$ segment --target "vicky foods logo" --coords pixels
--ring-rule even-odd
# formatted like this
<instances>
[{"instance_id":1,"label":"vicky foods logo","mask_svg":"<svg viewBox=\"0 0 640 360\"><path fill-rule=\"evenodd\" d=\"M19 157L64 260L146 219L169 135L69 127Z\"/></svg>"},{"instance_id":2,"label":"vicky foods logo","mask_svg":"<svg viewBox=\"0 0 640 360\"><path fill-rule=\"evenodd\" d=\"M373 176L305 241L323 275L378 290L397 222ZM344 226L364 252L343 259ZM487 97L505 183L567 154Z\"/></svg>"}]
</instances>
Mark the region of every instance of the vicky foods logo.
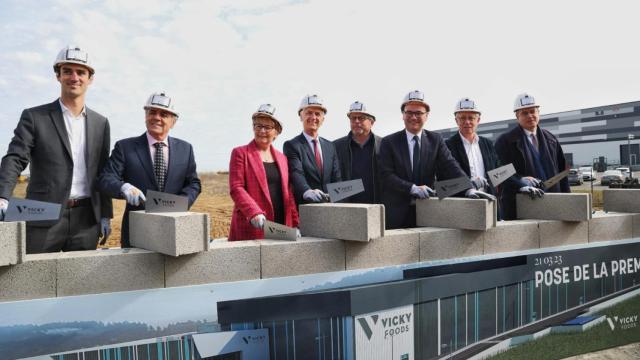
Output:
<instances>
[{"instance_id":1,"label":"vicky foods logo","mask_svg":"<svg viewBox=\"0 0 640 360\"><path fill-rule=\"evenodd\" d=\"M373 315L362 317L357 319L368 340L371 340L374 330L379 326L381 326L384 334L384 339L410 331L410 327L413 313L409 312L410 313L398 314L398 315L380 318L380 315Z\"/></svg>"},{"instance_id":2,"label":"vicky foods logo","mask_svg":"<svg viewBox=\"0 0 640 360\"><path fill-rule=\"evenodd\" d=\"M612 331L619 330L627 330L639 327L638 326L638 315L625 316L623 317L619 316L607 317L606 319Z\"/></svg>"}]
</instances>

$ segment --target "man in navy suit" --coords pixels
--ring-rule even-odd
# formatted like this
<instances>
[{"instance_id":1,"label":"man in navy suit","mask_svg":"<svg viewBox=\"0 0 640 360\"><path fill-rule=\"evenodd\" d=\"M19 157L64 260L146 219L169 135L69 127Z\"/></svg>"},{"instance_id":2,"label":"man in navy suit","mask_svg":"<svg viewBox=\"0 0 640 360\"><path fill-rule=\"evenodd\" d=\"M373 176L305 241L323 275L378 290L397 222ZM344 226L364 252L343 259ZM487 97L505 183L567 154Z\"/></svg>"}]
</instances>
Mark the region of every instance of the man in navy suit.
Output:
<instances>
[{"instance_id":1,"label":"man in navy suit","mask_svg":"<svg viewBox=\"0 0 640 360\"><path fill-rule=\"evenodd\" d=\"M566 164L563 151L557 138L550 132L538 126L540 119L539 106L531 95L525 93L518 96L514 104L514 111L519 125L499 136L496 142L495 147L501 163L505 164L512 163L516 171L515 175L505 182L501 199L504 219L509 220L517 219L516 206L516 193L520 192L529 194L533 198L543 196L544 192L541 188L542 182L565 170ZM551 192L570 192L568 181L566 177L546 191Z\"/></svg>"},{"instance_id":2,"label":"man in navy suit","mask_svg":"<svg viewBox=\"0 0 640 360\"><path fill-rule=\"evenodd\" d=\"M138 137L128 138L117 142L105 167L99 179L99 185L102 190L114 198L126 199L127 204L123 218L121 232L121 247L130 247L128 223L128 212L145 209L145 193L149 190L164 192L188 197L188 204L190 208L201 191L201 184L196 172L196 165L192 145L182 140L168 136L170 130L175 124L179 114L174 110L172 99L163 93L153 93L144 105L147 132Z\"/></svg>"},{"instance_id":3,"label":"man in navy suit","mask_svg":"<svg viewBox=\"0 0 640 360\"><path fill-rule=\"evenodd\" d=\"M382 139L380 147L380 167L383 186L382 200L385 207L387 229L415 227L416 222L415 198L424 199L434 195L433 187L436 177L440 180L445 180L466 176L457 162L452 156L443 139L439 134L422 129L428 118L430 106L426 103L422 92L416 90L408 93L401 106L404 121L405 129L387 136ZM468 198L486 198L494 201L492 196L476 189L469 189L464 193Z\"/></svg>"},{"instance_id":4,"label":"man in navy suit","mask_svg":"<svg viewBox=\"0 0 640 360\"><path fill-rule=\"evenodd\" d=\"M284 143L283 150L288 159L289 171L297 204L322 202L328 200L327 184L341 181L340 166L335 147L332 142L318 136L318 130L322 126L327 110L322 101L317 95L309 95L304 97L299 107L298 114L303 126L303 133Z\"/></svg>"},{"instance_id":5,"label":"man in navy suit","mask_svg":"<svg viewBox=\"0 0 640 360\"><path fill-rule=\"evenodd\" d=\"M497 190L487 181L488 177L487 172L499 167L498 157L492 142L488 139L477 135L476 131L480 121L481 113L477 106L476 102L468 98L463 98L456 103L454 112L455 120L459 130L458 132L446 140L446 144L455 159L469 178L476 189L481 190L497 196Z\"/></svg>"}]
</instances>

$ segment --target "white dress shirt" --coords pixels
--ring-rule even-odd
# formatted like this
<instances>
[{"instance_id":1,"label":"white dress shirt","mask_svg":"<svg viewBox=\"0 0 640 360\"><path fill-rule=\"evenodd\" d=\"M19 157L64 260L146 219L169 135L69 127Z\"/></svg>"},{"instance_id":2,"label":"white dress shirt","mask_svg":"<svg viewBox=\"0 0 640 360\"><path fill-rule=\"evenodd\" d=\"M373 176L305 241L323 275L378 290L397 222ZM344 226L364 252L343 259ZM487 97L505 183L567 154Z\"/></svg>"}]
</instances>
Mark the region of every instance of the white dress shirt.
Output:
<instances>
[{"instance_id":1,"label":"white dress shirt","mask_svg":"<svg viewBox=\"0 0 640 360\"><path fill-rule=\"evenodd\" d=\"M481 150L479 144L479 137L475 134L472 142L468 141L460 132L459 134L463 143L468 160L470 169L470 173L471 177L478 177L485 178L485 169L482 155Z\"/></svg>"},{"instance_id":2,"label":"white dress shirt","mask_svg":"<svg viewBox=\"0 0 640 360\"><path fill-rule=\"evenodd\" d=\"M168 137L161 141L159 141L154 138L147 132L146 134L148 142L148 145L151 157L152 163L155 167L155 157L156 149L154 145L154 144L158 142L162 142L166 145L162 147L163 154L163 157L165 164L166 169L169 169L168 165L169 157L169 148Z\"/></svg>"},{"instance_id":3,"label":"white dress shirt","mask_svg":"<svg viewBox=\"0 0 640 360\"><path fill-rule=\"evenodd\" d=\"M311 149L313 154L315 155L315 149L314 144L312 141L312 140L316 140L318 145L318 148L323 165L324 163L324 162L322 154L322 150L321 145L319 141L319 137L315 139L307 134L303 131L303 134L307 141Z\"/></svg>"},{"instance_id":4,"label":"white dress shirt","mask_svg":"<svg viewBox=\"0 0 640 360\"><path fill-rule=\"evenodd\" d=\"M414 136L418 136L418 146L421 147L421 137L423 133L421 130L418 134L414 134L410 132L405 129L405 131L407 138L408 148L410 157L409 161L411 165L412 170L413 172L413 158L414 140Z\"/></svg>"},{"instance_id":5,"label":"white dress shirt","mask_svg":"<svg viewBox=\"0 0 640 360\"><path fill-rule=\"evenodd\" d=\"M59 98L59 103L61 107L63 117L70 145L71 155L73 163L72 180L69 198L76 199L87 198L91 196L87 174L86 153L86 110L85 106L77 117L73 115L71 111L66 107Z\"/></svg>"}]
</instances>

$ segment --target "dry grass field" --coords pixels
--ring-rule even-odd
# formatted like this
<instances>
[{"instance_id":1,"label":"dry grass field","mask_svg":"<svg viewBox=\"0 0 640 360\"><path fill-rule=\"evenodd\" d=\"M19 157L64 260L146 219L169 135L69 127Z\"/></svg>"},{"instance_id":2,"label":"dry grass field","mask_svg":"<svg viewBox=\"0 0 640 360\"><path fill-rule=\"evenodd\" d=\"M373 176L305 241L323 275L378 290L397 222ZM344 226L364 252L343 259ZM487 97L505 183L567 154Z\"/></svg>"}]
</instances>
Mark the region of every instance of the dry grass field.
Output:
<instances>
[{"instance_id":1,"label":"dry grass field","mask_svg":"<svg viewBox=\"0 0 640 360\"><path fill-rule=\"evenodd\" d=\"M228 235L233 207L233 203L229 195L228 178L228 174L224 173L203 173L199 175L202 182L202 192L191 209L191 211L198 212L205 212L210 214L211 222L211 237L214 238L226 237ZM122 216L125 206L125 200L113 200L114 213L114 217L112 221L112 233L105 247L116 247L120 246L120 228ZM24 198L26 189L26 183L18 183L14 192L14 196Z\"/></svg>"}]
</instances>

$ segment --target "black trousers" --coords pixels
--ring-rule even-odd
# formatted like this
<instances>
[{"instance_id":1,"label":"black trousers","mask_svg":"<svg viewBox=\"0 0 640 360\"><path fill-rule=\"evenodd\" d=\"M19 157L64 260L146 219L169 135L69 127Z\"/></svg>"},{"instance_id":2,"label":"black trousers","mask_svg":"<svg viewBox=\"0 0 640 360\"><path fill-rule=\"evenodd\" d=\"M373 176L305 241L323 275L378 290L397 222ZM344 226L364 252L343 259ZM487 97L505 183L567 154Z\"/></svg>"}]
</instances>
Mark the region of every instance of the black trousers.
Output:
<instances>
[{"instance_id":1,"label":"black trousers","mask_svg":"<svg viewBox=\"0 0 640 360\"><path fill-rule=\"evenodd\" d=\"M96 222L92 206L90 204L85 206L80 206L72 208L64 208L59 222L51 227L39 227L26 225L26 242L28 254L65 251L96 250L100 228Z\"/></svg>"}]
</instances>

